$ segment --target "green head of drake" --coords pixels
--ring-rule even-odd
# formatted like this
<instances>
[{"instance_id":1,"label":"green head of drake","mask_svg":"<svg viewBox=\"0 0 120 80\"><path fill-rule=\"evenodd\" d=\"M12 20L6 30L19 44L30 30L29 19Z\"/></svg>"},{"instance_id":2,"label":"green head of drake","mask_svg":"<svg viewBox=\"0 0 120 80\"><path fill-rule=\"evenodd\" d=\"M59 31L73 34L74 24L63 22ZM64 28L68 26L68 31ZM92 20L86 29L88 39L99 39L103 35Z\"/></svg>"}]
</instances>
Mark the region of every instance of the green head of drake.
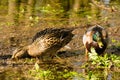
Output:
<instances>
[{"instance_id":1,"label":"green head of drake","mask_svg":"<svg viewBox=\"0 0 120 80\"><path fill-rule=\"evenodd\" d=\"M97 31L97 33L96 31L93 35L93 40L97 42L99 47L102 48L104 46L102 40L102 34L101 33Z\"/></svg>"}]
</instances>

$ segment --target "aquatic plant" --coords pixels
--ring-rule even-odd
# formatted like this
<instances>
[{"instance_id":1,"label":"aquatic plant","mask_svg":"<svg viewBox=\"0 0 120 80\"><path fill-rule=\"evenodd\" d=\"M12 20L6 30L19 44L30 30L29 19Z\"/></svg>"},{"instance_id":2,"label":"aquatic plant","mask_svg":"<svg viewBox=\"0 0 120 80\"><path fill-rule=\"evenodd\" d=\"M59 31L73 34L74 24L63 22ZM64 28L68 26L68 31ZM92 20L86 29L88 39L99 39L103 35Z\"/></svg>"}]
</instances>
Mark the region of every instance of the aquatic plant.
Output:
<instances>
[{"instance_id":1,"label":"aquatic plant","mask_svg":"<svg viewBox=\"0 0 120 80\"><path fill-rule=\"evenodd\" d=\"M57 70L57 67L55 67L51 69L49 69L45 70L39 67L41 66L37 63L35 63L34 68L35 69L30 70L29 73L31 76L35 78L35 80L37 79L38 80L38 79L43 80L56 80L67 79L71 79L78 74L78 73L74 71L70 71L65 68L66 69L61 70Z\"/></svg>"},{"instance_id":2,"label":"aquatic plant","mask_svg":"<svg viewBox=\"0 0 120 80\"><path fill-rule=\"evenodd\" d=\"M97 53L96 53L94 48L91 48L91 53L89 53L90 60L91 60L93 65L96 65L96 68L103 68L101 67L106 68L111 68L111 66L113 66L120 67L120 56L118 56L114 54L109 54L107 53L103 56L98 56Z\"/></svg>"}]
</instances>

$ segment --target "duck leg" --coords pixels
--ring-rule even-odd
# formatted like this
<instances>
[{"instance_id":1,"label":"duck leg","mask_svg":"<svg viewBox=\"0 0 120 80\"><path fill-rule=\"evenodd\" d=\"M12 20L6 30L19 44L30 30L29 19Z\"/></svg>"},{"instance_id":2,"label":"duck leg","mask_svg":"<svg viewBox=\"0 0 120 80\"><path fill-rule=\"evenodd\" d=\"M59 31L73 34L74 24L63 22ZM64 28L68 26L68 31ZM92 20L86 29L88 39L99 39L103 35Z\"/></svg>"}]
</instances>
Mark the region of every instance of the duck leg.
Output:
<instances>
[{"instance_id":1,"label":"duck leg","mask_svg":"<svg viewBox=\"0 0 120 80\"><path fill-rule=\"evenodd\" d=\"M85 61L88 61L89 57L88 54L88 50L86 48L85 53Z\"/></svg>"}]
</instances>

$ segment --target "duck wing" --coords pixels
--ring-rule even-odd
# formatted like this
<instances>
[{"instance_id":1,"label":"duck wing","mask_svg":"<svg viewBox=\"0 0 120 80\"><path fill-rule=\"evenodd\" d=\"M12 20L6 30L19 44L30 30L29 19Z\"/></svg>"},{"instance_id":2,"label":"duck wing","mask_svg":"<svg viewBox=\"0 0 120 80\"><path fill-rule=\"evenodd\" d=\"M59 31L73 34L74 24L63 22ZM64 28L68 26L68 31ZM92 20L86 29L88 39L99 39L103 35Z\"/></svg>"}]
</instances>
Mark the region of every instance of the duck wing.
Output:
<instances>
[{"instance_id":1,"label":"duck wing","mask_svg":"<svg viewBox=\"0 0 120 80\"><path fill-rule=\"evenodd\" d=\"M73 38L73 34L71 33L73 30L74 29L61 28L47 28L44 30L40 31L36 33L32 40L34 42L37 38L42 37L44 37L46 35L51 35L51 37L56 37L62 39L63 39L69 35L70 35L70 33Z\"/></svg>"}]
</instances>

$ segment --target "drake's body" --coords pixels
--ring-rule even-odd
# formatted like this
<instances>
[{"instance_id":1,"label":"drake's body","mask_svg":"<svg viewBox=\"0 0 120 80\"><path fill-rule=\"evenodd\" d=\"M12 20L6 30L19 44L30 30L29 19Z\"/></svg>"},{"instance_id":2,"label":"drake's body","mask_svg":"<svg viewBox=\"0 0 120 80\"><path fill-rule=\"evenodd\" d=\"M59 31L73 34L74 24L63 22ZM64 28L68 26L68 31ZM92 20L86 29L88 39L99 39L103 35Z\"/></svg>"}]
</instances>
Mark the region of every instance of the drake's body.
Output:
<instances>
[{"instance_id":1,"label":"drake's body","mask_svg":"<svg viewBox=\"0 0 120 80\"><path fill-rule=\"evenodd\" d=\"M86 49L86 57L88 60L88 52L91 52L91 47L93 47L96 51L98 54L99 55L103 54L103 53L105 50L108 44L108 35L106 30L102 27L98 25L96 25L92 27L87 30L83 36L83 43Z\"/></svg>"}]
</instances>

